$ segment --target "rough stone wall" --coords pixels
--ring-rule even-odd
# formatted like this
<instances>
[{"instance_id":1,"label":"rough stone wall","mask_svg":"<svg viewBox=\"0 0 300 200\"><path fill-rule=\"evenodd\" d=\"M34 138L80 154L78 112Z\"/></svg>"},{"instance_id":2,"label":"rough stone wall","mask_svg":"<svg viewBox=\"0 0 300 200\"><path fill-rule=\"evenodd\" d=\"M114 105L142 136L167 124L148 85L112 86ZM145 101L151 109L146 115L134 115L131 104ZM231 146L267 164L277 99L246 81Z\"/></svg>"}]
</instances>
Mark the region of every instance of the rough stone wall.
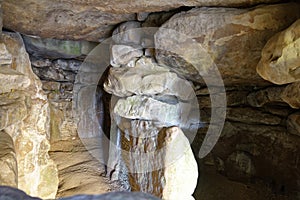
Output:
<instances>
[{"instance_id":1,"label":"rough stone wall","mask_svg":"<svg viewBox=\"0 0 300 200\"><path fill-rule=\"evenodd\" d=\"M50 114L50 123L51 141L64 140L72 139L73 137L77 137L77 126L73 117L72 103L73 93L73 85L75 80L75 76L82 62L74 60L56 59L57 60L43 59L39 59L31 56L32 67L34 72L39 76L42 81L42 87L46 94L49 100Z\"/></svg>"}]
</instances>

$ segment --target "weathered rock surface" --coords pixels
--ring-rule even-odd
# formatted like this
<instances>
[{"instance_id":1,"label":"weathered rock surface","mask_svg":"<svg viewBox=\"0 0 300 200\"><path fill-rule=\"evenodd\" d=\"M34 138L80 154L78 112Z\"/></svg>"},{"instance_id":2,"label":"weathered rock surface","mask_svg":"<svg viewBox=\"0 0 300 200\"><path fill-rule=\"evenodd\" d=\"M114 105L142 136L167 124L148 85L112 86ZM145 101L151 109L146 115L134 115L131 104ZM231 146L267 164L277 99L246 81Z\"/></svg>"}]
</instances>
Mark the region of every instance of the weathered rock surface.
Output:
<instances>
[{"instance_id":1,"label":"weathered rock surface","mask_svg":"<svg viewBox=\"0 0 300 200\"><path fill-rule=\"evenodd\" d=\"M24 100L19 102L14 102L10 104L6 105L1 105L0 108L1 108L0 113L0 130L4 129L14 124L19 123L24 120L24 118L28 116L27 109L26 105Z\"/></svg>"},{"instance_id":2,"label":"weathered rock surface","mask_svg":"<svg viewBox=\"0 0 300 200\"><path fill-rule=\"evenodd\" d=\"M3 21L4 27L25 34L39 36L43 38L51 38L62 39L79 40L98 41L101 39L109 37L115 25L123 21L135 20L135 14L113 14L106 11L102 11L97 6L106 4L87 4L84 2L64 2L58 1L49 3L47 0L37 1L23 1L21 2L13 0L8 2L3 2L2 5L4 16ZM111 4L115 6L116 4Z\"/></svg>"},{"instance_id":3,"label":"weathered rock surface","mask_svg":"<svg viewBox=\"0 0 300 200\"><path fill-rule=\"evenodd\" d=\"M262 56L260 61L257 66L257 71L261 77L273 83L278 84L283 84L295 82L300 80L300 20L298 20L288 28L282 32L278 33L269 40L265 46L262 51Z\"/></svg>"},{"instance_id":4,"label":"weathered rock surface","mask_svg":"<svg viewBox=\"0 0 300 200\"><path fill-rule=\"evenodd\" d=\"M111 59L110 64L114 67L119 67L123 65L127 65L130 62L136 63L135 62L139 57L143 56L143 50L138 48L135 48L131 46L123 45L113 45L111 49Z\"/></svg>"},{"instance_id":5,"label":"weathered rock surface","mask_svg":"<svg viewBox=\"0 0 300 200\"><path fill-rule=\"evenodd\" d=\"M68 140L60 140L52 141L51 146L50 156L55 162L57 164L59 176L59 185L58 192L56 197L68 197L73 195L86 194L102 194L114 190L120 190L120 188L114 188L110 181L105 176L105 171L104 164L92 156L86 148L78 137L73 138ZM91 138L89 147L95 151L101 151L101 146L97 146L98 142Z\"/></svg>"},{"instance_id":6,"label":"weathered rock surface","mask_svg":"<svg viewBox=\"0 0 300 200\"><path fill-rule=\"evenodd\" d=\"M13 138L18 166L18 187L31 195L46 198L54 198L57 190L58 182L56 165L53 162L49 157L48 153L49 147L49 110L47 98L42 91L40 80L33 74L29 58L20 35L15 33L6 33L2 35L0 42L6 46L7 51L11 54L12 62L10 66L11 69L16 71L14 74L25 78L25 84L21 85L24 81L20 81L21 86L15 85L16 90L24 90L26 85L26 92L21 93L18 91L14 91L10 94L1 95L1 97L8 97L12 96L16 101L7 105L2 106L9 116L9 119L14 118L8 125L6 122L5 132L7 133ZM11 79L12 85L14 85L17 80ZM9 86L9 82L5 83Z\"/></svg>"},{"instance_id":7,"label":"weathered rock surface","mask_svg":"<svg viewBox=\"0 0 300 200\"><path fill-rule=\"evenodd\" d=\"M14 145L12 138L8 134L3 131L0 131L0 139L1 137L0 144L0 162L1 168L0 181L0 185L4 185L13 187L17 187L18 183L18 178L17 163Z\"/></svg>"},{"instance_id":8,"label":"weathered rock surface","mask_svg":"<svg viewBox=\"0 0 300 200\"><path fill-rule=\"evenodd\" d=\"M300 108L300 81L288 85L283 91L281 95L281 98L293 108L298 109Z\"/></svg>"},{"instance_id":9,"label":"weathered rock surface","mask_svg":"<svg viewBox=\"0 0 300 200\"><path fill-rule=\"evenodd\" d=\"M27 88L30 84L30 80L28 77L21 73L8 67L1 67L0 70L0 82L1 80L0 87L0 93L8 93L12 91L13 90L23 90ZM11 84L6 84L9 83Z\"/></svg>"},{"instance_id":10,"label":"weathered rock surface","mask_svg":"<svg viewBox=\"0 0 300 200\"><path fill-rule=\"evenodd\" d=\"M108 3L104 1L100 1L94 0L90 1L87 3L83 1L77 1L73 0L70 2L76 6L89 7L95 6L98 10L102 11L116 13L132 13L147 12L151 12L169 10L173 8L177 8L183 6L223 6L227 7L231 6L235 7L240 6L248 6L263 3L271 3L278 2L278 0L256 0L252 1L248 0L231 0L227 1L223 0L211 0L207 1L203 0L192 1L190 0L182 2L183 1L178 1L170 2L165 0L161 1L142 2L140 1L127 1L115 0ZM69 5L65 5L69 1L63 0L62 3L63 8L67 9Z\"/></svg>"},{"instance_id":11,"label":"weathered rock surface","mask_svg":"<svg viewBox=\"0 0 300 200\"><path fill-rule=\"evenodd\" d=\"M24 35L21 37L23 37L25 44L27 52L34 56L39 57L55 59L62 58L68 59L73 58L78 58L86 56L92 49L96 47L98 43L85 41L60 40L56 39L44 39L36 37L28 36Z\"/></svg>"},{"instance_id":12,"label":"weathered rock surface","mask_svg":"<svg viewBox=\"0 0 300 200\"><path fill-rule=\"evenodd\" d=\"M125 99L119 99L113 110L115 114L125 118L132 119L152 120L158 122L156 123L162 124L168 126L176 125L177 126L181 125L182 126L186 125L189 118L188 118L191 111L191 107L188 103L184 103L180 102L174 104L160 101L153 98L142 96L132 96Z\"/></svg>"},{"instance_id":13,"label":"weathered rock surface","mask_svg":"<svg viewBox=\"0 0 300 200\"><path fill-rule=\"evenodd\" d=\"M283 101L280 97L284 89L283 87L267 87L267 88L260 90L251 92L247 97L247 102L253 107L261 107L269 103L282 103Z\"/></svg>"},{"instance_id":14,"label":"weathered rock surface","mask_svg":"<svg viewBox=\"0 0 300 200\"><path fill-rule=\"evenodd\" d=\"M161 198L162 196L163 187L164 187L162 183L163 179L163 168L164 164L163 159L164 154L159 149L163 146L164 138L163 133L160 132L161 127L157 127L153 121L137 120L133 120L121 118L120 122L116 124L119 129L121 138L121 147L123 151L121 153L122 159L127 169L128 173L128 180L130 184L131 191L139 191L146 192Z\"/></svg>"},{"instance_id":15,"label":"weathered rock surface","mask_svg":"<svg viewBox=\"0 0 300 200\"><path fill-rule=\"evenodd\" d=\"M138 120L130 120L123 118L118 125L118 126L122 132L122 155L129 172L129 180L132 191L141 191L149 193L166 200L177 199L193 199L191 196L197 184L198 172L197 164L191 150L189 142L179 127L166 128L162 128L152 121Z\"/></svg>"},{"instance_id":16,"label":"weathered rock surface","mask_svg":"<svg viewBox=\"0 0 300 200\"><path fill-rule=\"evenodd\" d=\"M227 111L227 115L226 115L228 120L233 121L239 122L247 124L257 124L276 125L280 125L280 124L282 120L280 117L272 115L273 114L265 113L264 111L260 111L260 110L247 107L242 107L244 108L228 108Z\"/></svg>"},{"instance_id":17,"label":"weathered rock surface","mask_svg":"<svg viewBox=\"0 0 300 200\"><path fill-rule=\"evenodd\" d=\"M200 74L210 80L212 84L218 84L218 76L213 74L213 62L217 66L226 85L264 85L268 84L256 74L256 67L261 55L261 51L267 40L277 32L287 27L295 21L299 16L300 4L289 3L287 4L281 4L261 6L249 9L217 8L196 8L189 11L180 13L175 15L161 27L155 36L156 57L160 63L170 66L190 79L201 82Z\"/></svg>"},{"instance_id":18,"label":"weathered rock surface","mask_svg":"<svg viewBox=\"0 0 300 200\"><path fill-rule=\"evenodd\" d=\"M121 24L114 30L112 36L112 40L117 44L122 44L127 45L131 44L135 45L139 45L141 44L141 40L143 36L143 32L141 31L136 31L141 27L141 23L136 21L129 21Z\"/></svg>"},{"instance_id":19,"label":"weathered rock surface","mask_svg":"<svg viewBox=\"0 0 300 200\"><path fill-rule=\"evenodd\" d=\"M197 184L198 174L198 170L197 163L195 159L188 140L180 128L176 127L173 127L166 129L166 133L165 146L166 150L164 163L165 165L164 173L165 183L163 191L163 195L162 199L166 200L185 199L190 200L195 199L191 196L193 194Z\"/></svg>"},{"instance_id":20,"label":"weathered rock surface","mask_svg":"<svg viewBox=\"0 0 300 200\"><path fill-rule=\"evenodd\" d=\"M290 115L289 116L287 120L287 129L289 133L294 134L298 136L300 136L300 114L299 112L295 112L297 113L294 113Z\"/></svg>"},{"instance_id":21,"label":"weathered rock surface","mask_svg":"<svg viewBox=\"0 0 300 200\"><path fill-rule=\"evenodd\" d=\"M37 1L28 0L20 2L16 0L11 1L4 1L2 4L4 16L4 27L13 30L30 35L34 35L46 38L69 39L82 39L95 41L99 41L100 38L108 37L112 30L114 25L118 24L123 21L128 21L133 20L136 18L134 13L147 12L166 11L184 6L247 6L263 3L268 3L277 2L280 0L257 0L253 1L247 0L232 0L228 1L222 0L212 0L208 1L200 0L194 1L190 0L185 2L177 0L171 2L166 0L162 1L140 2L142 1L126 1L116 0L108 2L92 0L88 2L72 0L71 2L66 0L60 1L57 0L50 3L47 0ZM23 8L25 7L31 12L26 12Z\"/></svg>"},{"instance_id":22,"label":"weathered rock surface","mask_svg":"<svg viewBox=\"0 0 300 200\"><path fill-rule=\"evenodd\" d=\"M12 62L11 54L8 52L5 45L1 43L0 46L0 65L10 65Z\"/></svg>"},{"instance_id":23,"label":"weathered rock surface","mask_svg":"<svg viewBox=\"0 0 300 200\"><path fill-rule=\"evenodd\" d=\"M136 62L134 67L115 68L111 68L109 73L108 80L105 84L104 87L106 91L113 94L117 96L124 97L134 95L132 94L138 95L155 96L160 95L173 96L179 99L184 100L190 100L195 96L190 82L177 76L177 73L171 72L168 68L160 66L149 58L145 58L143 57Z\"/></svg>"}]
</instances>

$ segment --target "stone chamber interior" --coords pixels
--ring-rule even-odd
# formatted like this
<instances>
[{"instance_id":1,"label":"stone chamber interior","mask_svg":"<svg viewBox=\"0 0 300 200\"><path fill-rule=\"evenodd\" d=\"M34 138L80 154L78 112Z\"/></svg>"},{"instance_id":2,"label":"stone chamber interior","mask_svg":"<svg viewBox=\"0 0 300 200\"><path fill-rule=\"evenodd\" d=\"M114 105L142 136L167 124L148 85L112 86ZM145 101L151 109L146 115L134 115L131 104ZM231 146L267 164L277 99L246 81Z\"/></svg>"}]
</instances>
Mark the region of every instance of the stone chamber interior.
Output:
<instances>
[{"instance_id":1,"label":"stone chamber interior","mask_svg":"<svg viewBox=\"0 0 300 200\"><path fill-rule=\"evenodd\" d=\"M162 1L80 0L14 0L0 1L0 199L30 199L34 197L45 199L80 199L74 195L96 195L90 199L115 199L214 200L228 199L237 200L291 200L300 199L300 47L300 5L298 1L262 0L212 0Z\"/></svg>"}]
</instances>

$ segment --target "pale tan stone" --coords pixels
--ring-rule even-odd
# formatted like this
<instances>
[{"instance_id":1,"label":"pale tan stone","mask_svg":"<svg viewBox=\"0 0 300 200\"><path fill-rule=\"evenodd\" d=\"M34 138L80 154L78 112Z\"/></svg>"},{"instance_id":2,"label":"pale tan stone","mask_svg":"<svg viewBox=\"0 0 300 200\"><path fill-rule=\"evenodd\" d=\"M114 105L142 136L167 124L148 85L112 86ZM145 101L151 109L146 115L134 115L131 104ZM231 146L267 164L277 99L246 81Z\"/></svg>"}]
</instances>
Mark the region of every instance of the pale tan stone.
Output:
<instances>
[{"instance_id":1,"label":"pale tan stone","mask_svg":"<svg viewBox=\"0 0 300 200\"><path fill-rule=\"evenodd\" d=\"M30 80L30 83L26 89L26 93L24 93L27 97L25 102L28 114L19 122L10 124L10 126L5 127L5 131L13 138L16 149L16 156L18 164L18 188L22 189L28 194L46 199L51 199L55 198L58 186L58 179L56 171L56 166L50 158L48 154L49 148L49 107L46 95L43 92L41 82L32 71L28 54L26 52L21 36L16 33L6 33L2 35L0 42L5 44L7 49L12 54L12 62L10 68L25 76ZM51 175L52 181L47 181L47 178L42 176L48 176L44 169L51 169ZM48 188L42 188L38 186L42 184L48 184Z\"/></svg>"},{"instance_id":2,"label":"pale tan stone","mask_svg":"<svg viewBox=\"0 0 300 200\"><path fill-rule=\"evenodd\" d=\"M197 184L198 174L198 170L197 163L195 159L188 140L185 136L181 129L177 127L171 127L166 130L166 141L165 170L164 168L165 185L163 191L163 200L172 200L183 199L190 200L194 199L192 196Z\"/></svg>"},{"instance_id":3,"label":"pale tan stone","mask_svg":"<svg viewBox=\"0 0 300 200\"><path fill-rule=\"evenodd\" d=\"M278 33L269 40L265 46L262 51L262 57L260 61L257 66L257 71L261 77L273 83L278 84L283 84L295 82L300 80L300 20L298 20L288 28L282 32Z\"/></svg>"},{"instance_id":4,"label":"pale tan stone","mask_svg":"<svg viewBox=\"0 0 300 200\"><path fill-rule=\"evenodd\" d=\"M104 89L108 92L117 96L123 97L130 96L134 94L139 95L153 96L158 95L167 95L176 97L182 100L189 100L195 97L194 91L190 82L182 78L178 77L176 73L172 72L168 68L161 66L156 63L150 58L141 57L134 65L134 67L115 68L111 68L109 72L108 81L104 85Z\"/></svg>"},{"instance_id":5,"label":"pale tan stone","mask_svg":"<svg viewBox=\"0 0 300 200\"><path fill-rule=\"evenodd\" d=\"M12 138L8 134L3 131L0 131L0 164L1 168L0 179L0 185L4 185L13 187L17 187L18 183L18 176L17 163L14 145Z\"/></svg>"},{"instance_id":6,"label":"pale tan stone","mask_svg":"<svg viewBox=\"0 0 300 200\"><path fill-rule=\"evenodd\" d=\"M13 91L14 90L22 90L26 89L29 85L30 84L30 80L28 77L21 73L8 67L0 67L0 94L3 93L8 93Z\"/></svg>"}]
</instances>

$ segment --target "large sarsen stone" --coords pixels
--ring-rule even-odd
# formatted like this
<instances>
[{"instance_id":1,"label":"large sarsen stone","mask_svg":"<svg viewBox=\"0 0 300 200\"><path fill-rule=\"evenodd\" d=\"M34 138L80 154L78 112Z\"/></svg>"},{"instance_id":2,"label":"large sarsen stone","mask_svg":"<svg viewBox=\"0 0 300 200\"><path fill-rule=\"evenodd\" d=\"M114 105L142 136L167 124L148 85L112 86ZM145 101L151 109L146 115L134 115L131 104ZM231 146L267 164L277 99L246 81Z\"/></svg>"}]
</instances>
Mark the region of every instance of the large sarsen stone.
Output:
<instances>
[{"instance_id":1,"label":"large sarsen stone","mask_svg":"<svg viewBox=\"0 0 300 200\"><path fill-rule=\"evenodd\" d=\"M270 39L267 43L263 49L262 53L262 57L257 67L257 71L261 77L273 83L278 84L282 84L291 83L296 81L300 81L300 19L294 23L287 29L277 34Z\"/></svg>"},{"instance_id":2,"label":"large sarsen stone","mask_svg":"<svg viewBox=\"0 0 300 200\"><path fill-rule=\"evenodd\" d=\"M288 3L287 4L265 5L247 9L221 8L196 8L186 12L182 12L175 15L161 27L155 36L156 57L160 63L170 66L190 79L202 82L199 74L208 78L213 79L212 74L212 67L214 62L217 66L226 85L264 85L269 84L256 74L256 66L260 59L261 51L268 39L276 33L287 27L295 21L299 16L300 4Z\"/></svg>"}]
</instances>

